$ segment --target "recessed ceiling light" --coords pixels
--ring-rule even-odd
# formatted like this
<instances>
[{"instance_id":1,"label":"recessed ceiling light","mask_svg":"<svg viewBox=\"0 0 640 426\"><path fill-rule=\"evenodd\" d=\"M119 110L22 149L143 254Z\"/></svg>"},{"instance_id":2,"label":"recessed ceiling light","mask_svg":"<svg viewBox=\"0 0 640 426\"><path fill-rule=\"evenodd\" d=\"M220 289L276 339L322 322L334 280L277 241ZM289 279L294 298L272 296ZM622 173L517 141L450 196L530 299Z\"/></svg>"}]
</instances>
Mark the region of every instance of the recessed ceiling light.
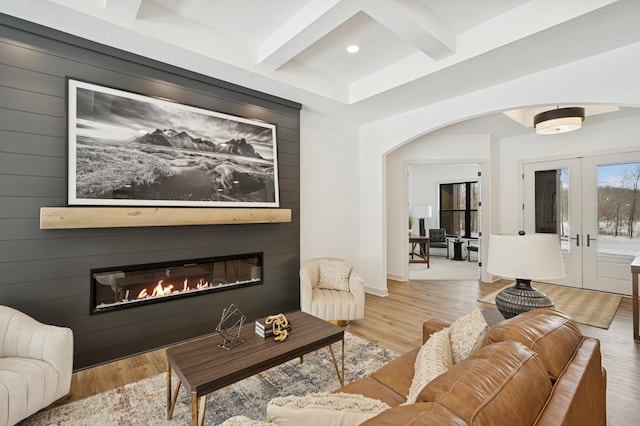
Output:
<instances>
[{"instance_id":1,"label":"recessed ceiling light","mask_svg":"<svg viewBox=\"0 0 640 426\"><path fill-rule=\"evenodd\" d=\"M346 50L350 53L357 53L359 50L359 46L357 45L349 45Z\"/></svg>"}]
</instances>

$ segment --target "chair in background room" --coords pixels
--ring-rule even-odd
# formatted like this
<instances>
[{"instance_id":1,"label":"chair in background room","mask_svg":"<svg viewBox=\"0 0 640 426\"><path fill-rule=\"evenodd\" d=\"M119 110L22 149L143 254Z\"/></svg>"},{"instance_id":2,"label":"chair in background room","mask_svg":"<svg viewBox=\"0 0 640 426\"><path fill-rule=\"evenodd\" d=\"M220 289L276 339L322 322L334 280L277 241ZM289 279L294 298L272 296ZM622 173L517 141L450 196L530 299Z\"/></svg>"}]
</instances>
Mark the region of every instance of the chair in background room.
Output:
<instances>
[{"instance_id":1,"label":"chair in background room","mask_svg":"<svg viewBox=\"0 0 640 426\"><path fill-rule=\"evenodd\" d=\"M69 393L71 384L73 364L73 334L71 329L41 323L22 312L6 306L0 306L0 425L13 425L51 404Z\"/></svg>"},{"instance_id":2,"label":"chair in background room","mask_svg":"<svg viewBox=\"0 0 640 426\"><path fill-rule=\"evenodd\" d=\"M344 326L351 320L364 318L364 312L365 294L363 281L349 262L342 259L332 258L315 258L305 261L302 265L300 271L300 294L302 311L338 325Z\"/></svg>"},{"instance_id":3,"label":"chair in background room","mask_svg":"<svg viewBox=\"0 0 640 426\"><path fill-rule=\"evenodd\" d=\"M478 257L478 244L477 240L470 240L467 244L466 248L467 252L467 259L469 262L471 261L470 256L471 256L471 252L475 252L476 254L476 260L478 260L477 255Z\"/></svg>"},{"instance_id":4,"label":"chair in background room","mask_svg":"<svg viewBox=\"0 0 640 426\"><path fill-rule=\"evenodd\" d=\"M446 249L446 257L449 258L449 246L446 237L446 229L429 229L429 244L430 248L442 248Z\"/></svg>"}]
</instances>

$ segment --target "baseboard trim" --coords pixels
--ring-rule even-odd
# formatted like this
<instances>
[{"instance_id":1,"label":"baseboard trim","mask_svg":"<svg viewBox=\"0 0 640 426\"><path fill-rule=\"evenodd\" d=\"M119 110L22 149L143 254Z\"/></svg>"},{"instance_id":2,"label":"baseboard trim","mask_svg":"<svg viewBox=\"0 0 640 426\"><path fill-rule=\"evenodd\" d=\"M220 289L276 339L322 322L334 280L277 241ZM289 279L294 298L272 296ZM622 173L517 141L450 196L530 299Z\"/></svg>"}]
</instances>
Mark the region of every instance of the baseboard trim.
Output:
<instances>
[{"instance_id":1,"label":"baseboard trim","mask_svg":"<svg viewBox=\"0 0 640 426\"><path fill-rule=\"evenodd\" d=\"M387 274L387 279L393 280L396 281L405 282L408 280L403 279L403 277L398 275L392 274Z\"/></svg>"},{"instance_id":2,"label":"baseboard trim","mask_svg":"<svg viewBox=\"0 0 640 426\"><path fill-rule=\"evenodd\" d=\"M369 287L365 285L365 292L377 296L381 297L385 297L389 295L388 290L387 288L383 289Z\"/></svg>"}]
</instances>

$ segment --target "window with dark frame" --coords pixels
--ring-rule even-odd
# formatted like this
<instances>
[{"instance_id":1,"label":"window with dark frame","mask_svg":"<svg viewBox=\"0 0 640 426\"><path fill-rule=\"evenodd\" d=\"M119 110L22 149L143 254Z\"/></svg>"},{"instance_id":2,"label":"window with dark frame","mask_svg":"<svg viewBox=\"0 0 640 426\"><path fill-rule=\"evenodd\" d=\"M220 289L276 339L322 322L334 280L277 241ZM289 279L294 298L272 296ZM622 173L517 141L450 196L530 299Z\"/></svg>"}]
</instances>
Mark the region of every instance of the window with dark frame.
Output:
<instances>
[{"instance_id":1,"label":"window with dark frame","mask_svg":"<svg viewBox=\"0 0 640 426\"><path fill-rule=\"evenodd\" d=\"M440 208L439 212L440 222L440 227L445 229L448 236L459 236L465 238L478 238L478 216L479 188L477 180L469 182L464 182L440 184Z\"/></svg>"}]
</instances>

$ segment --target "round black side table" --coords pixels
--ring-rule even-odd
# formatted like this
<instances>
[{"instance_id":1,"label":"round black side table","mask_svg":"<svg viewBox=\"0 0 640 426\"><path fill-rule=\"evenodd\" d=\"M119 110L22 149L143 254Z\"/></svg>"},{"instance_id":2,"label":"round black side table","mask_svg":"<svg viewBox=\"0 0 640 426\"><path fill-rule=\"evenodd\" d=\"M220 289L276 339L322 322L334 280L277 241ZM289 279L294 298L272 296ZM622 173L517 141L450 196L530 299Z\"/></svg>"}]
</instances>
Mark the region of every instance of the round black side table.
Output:
<instances>
[{"instance_id":1,"label":"round black side table","mask_svg":"<svg viewBox=\"0 0 640 426\"><path fill-rule=\"evenodd\" d=\"M461 240L453 240L454 255L451 260L453 260L461 261L465 259L462 256L462 247L463 241Z\"/></svg>"}]
</instances>

